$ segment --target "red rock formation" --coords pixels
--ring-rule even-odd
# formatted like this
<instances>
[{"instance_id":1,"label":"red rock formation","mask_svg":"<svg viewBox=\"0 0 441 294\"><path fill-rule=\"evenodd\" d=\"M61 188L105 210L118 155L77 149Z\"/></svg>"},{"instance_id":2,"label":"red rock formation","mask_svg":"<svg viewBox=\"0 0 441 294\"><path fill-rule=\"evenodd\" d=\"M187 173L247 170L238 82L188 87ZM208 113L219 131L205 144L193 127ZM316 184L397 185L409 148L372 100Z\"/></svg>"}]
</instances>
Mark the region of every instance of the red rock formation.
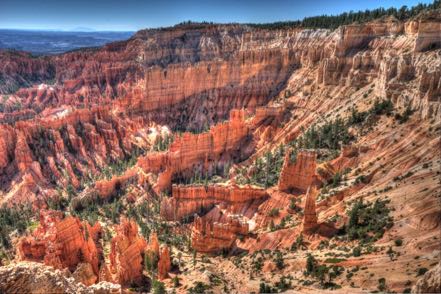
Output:
<instances>
[{"instance_id":1,"label":"red rock formation","mask_svg":"<svg viewBox=\"0 0 441 294\"><path fill-rule=\"evenodd\" d=\"M0 69L2 76L2 82L0 86L0 94L11 92L20 87L25 86L31 83L42 82L53 78L54 74L53 67L49 58L36 58L28 53L13 51L0 50Z\"/></svg>"},{"instance_id":2,"label":"red rock formation","mask_svg":"<svg viewBox=\"0 0 441 294\"><path fill-rule=\"evenodd\" d=\"M209 222L204 218L196 217L193 225L191 239L192 237L192 246L196 251L206 253L215 253L226 249L230 249L234 243L238 235L242 235L244 236L248 234L248 223L243 223L240 219L231 218L225 223Z\"/></svg>"},{"instance_id":3,"label":"red rock formation","mask_svg":"<svg viewBox=\"0 0 441 294\"><path fill-rule=\"evenodd\" d=\"M122 189L127 182L137 177L135 169L128 169L123 175L119 176L114 176L109 180L101 180L96 182L94 191L95 190L101 198L105 199L116 193L118 190Z\"/></svg>"},{"instance_id":4,"label":"red rock formation","mask_svg":"<svg viewBox=\"0 0 441 294\"><path fill-rule=\"evenodd\" d=\"M170 254L169 250L167 246L164 246L161 250L159 255L158 266L158 276L159 280L162 280L167 278L169 273L171 269L171 263Z\"/></svg>"},{"instance_id":5,"label":"red rock formation","mask_svg":"<svg viewBox=\"0 0 441 294\"><path fill-rule=\"evenodd\" d=\"M34 177L35 185L32 199L36 199L43 193L37 188L56 183L67 185L63 175L66 170L74 187L79 187L82 176L101 167L110 159L118 159L131 152L144 138L138 137L146 122L164 123L173 128L184 125L193 130L223 120L231 109L246 107L252 112L257 108L255 119L250 124L251 128L259 123L262 114L274 111L258 107L264 105L290 77L293 68L312 70L318 84L360 87L375 81L378 96L392 97L400 106L410 102L425 118L438 118L441 111L440 97L441 87L438 56L433 48L439 46L440 11L435 11L404 24L392 17L368 23L344 26L333 32L325 30L317 31L294 29L273 30L255 29L238 25L218 26L181 27L165 30L143 30L127 41L114 43L97 50L85 50L48 57L35 58L23 53L0 52L0 73L6 82L0 92L6 92L19 86L32 85L14 92L2 106L5 110L0 119L4 123L15 123L15 128L0 136L0 177L2 192L11 193L7 198L21 198L11 187L12 179L23 180L26 174ZM241 140L246 140L250 132L244 124L243 114L236 112L229 123L220 124L207 134L186 134L174 143L173 153L150 155L140 161L147 172L159 170L160 174L155 190L159 192L170 188L170 182L177 174L194 170L194 166L207 162L209 167L217 160L222 164L233 157L239 161L246 158L250 153ZM43 129L48 136L43 148L38 147L40 136L36 131ZM270 127L260 130L262 137L271 139L274 131ZM48 80L55 80L55 85L43 84ZM22 105L20 109L13 109L17 103ZM259 148L264 143L257 140Z\"/></svg>"},{"instance_id":6,"label":"red rock formation","mask_svg":"<svg viewBox=\"0 0 441 294\"><path fill-rule=\"evenodd\" d=\"M295 161L291 162L290 156L290 152L288 151L285 156L284 163L280 175L278 186L280 191L288 191L297 190L303 192L307 190L310 186L310 185L314 183L316 170L316 153L313 151L301 151L298 153Z\"/></svg>"},{"instance_id":7,"label":"red rock formation","mask_svg":"<svg viewBox=\"0 0 441 294\"><path fill-rule=\"evenodd\" d=\"M439 37L439 33L441 29L441 11L434 11L426 12L413 19L405 24L405 29L407 34L414 35L416 37L413 50L419 52L426 50L431 47L441 46L441 38Z\"/></svg>"},{"instance_id":8,"label":"red rock formation","mask_svg":"<svg viewBox=\"0 0 441 294\"><path fill-rule=\"evenodd\" d=\"M131 282L140 283L142 279L143 263L143 256L144 252L147 247L147 243L138 233L138 226L134 220L127 220L126 218L122 217L119 225L116 230L117 230L116 236L112 238L111 244L110 261L110 269L115 281L122 285L130 285Z\"/></svg>"},{"instance_id":9,"label":"red rock formation","mask_svg":"<svg viewBox=\"0 0 441 294\"><path fill-rule=\"evenodd\" d=\"M262 199L268 196L265 190L256 188L232 186L231 187L218 185L204 186L201 185L197 186L173 186L172 191L172 197L164 199L161 205L161 216L169 220L179 220L186 216L190 216L201 211L201 210L210 208L217 204L224 203L233 206L236 204L243 204L255 200Z\"/></svg>"},{"instance_id":10,"label":"red rock formation","mask_svg":"<svg viewBox=\"0 0 441 294\"><path fill-rule=\"evenodd\" d=\"M307 234L313 232L315 228L316 229L318 224L317 219L318 221L316 210L316 197L318 193L318 191L316 187L311 185L307 192L306 197L304 209L304 217L302 227L303 225L302 231Z\"/></svg>"},{"instance_id":11,"label":"red rock formation","mask_svg":"<svg viewBox=\"0 0 441 294\"><path fill-rule=\"evenodd\" d=\"M100 235L101 228L98 222L92 228L88 223L82 224L77 218L69 216L64 218L62 212L52 211L46 211L42 210L40 213L40 226L33 232L31 236L25 237L20 240L17 247L18 255L21 260L26 260L39 261L59 269L69 268L73 273L79 263L86 263L90 264L94 274L98 277L99 255L96 243L97 243Z\"/></svg>"},{"instance_id":12,"label":"red rock formation","mask_svg":"<svg viewBox=\"0 0 441 294\"><path fill-rule=\"evenodd\" d=\"M155 188L158 193L163 190L171 188L171 181L173 177L178 174L188 173L192 174L194 167L200 165L204 165L207 170L211 164L223 162L232 157L241 158L245 157L244 153L248 152L244 147L246 138L249 134L249 129L245 121L245 114L243 110L232 110L230 114L230 121L218 124L210 128L209 132L198 134L185 133L181 136L176 138L170 147L168 152L149 154L138 160L138 165L146 172L160 172L157 183Z\"/></svg>"},{"instance_id":13,"label":"red rock formation","mask_svg":"<svg viewBox=\"0 0 441 294\"><path fill-rule=\"evenodd\" d=\"M158 237L156 232L152 232L149 237L149 242L148 246L147 251L153 252L156 256L159 256L160 251L160 247Z\"/></svg>"},{"instance_id":14,"label":"red rock formation","mask_svg":"<svg viewBox=\"0 0 441 294\"><path fill-rule=\"evenodd\" d=\"M366 146L350 145L344 145L341 149L340 155L336 158L330 161L322 163L317 167L316 171L322 181L329 181L337 172L342 173L346 169L352 169L360 163L360 156L367 152L370 148Z\"/></svg>"}]
</instances>

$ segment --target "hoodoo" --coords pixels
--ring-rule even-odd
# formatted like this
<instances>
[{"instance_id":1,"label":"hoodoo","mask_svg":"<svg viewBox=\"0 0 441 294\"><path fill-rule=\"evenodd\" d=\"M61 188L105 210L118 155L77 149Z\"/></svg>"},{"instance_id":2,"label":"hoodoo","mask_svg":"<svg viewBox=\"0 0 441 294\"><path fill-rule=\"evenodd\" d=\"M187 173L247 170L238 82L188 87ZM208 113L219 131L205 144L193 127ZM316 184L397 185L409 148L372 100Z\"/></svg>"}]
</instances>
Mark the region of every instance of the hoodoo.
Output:
<instances>
[{"instance_id":1,"label":"hoodoo","mask_svg":"<svg viewBox=\"0 0 441 294\"><path fill-rule=\"evenodd\" d=\"M314 229L317 228L318 223L316 222L318 221L316 209L316 197L318 193L317 188L314 186L310 186L307 191L306 196L304 208L303 226L302 231L305 233L309 233L313 232Z\"/></svg>"},{"instance_id":2,"label":"hoodoo","mask_svg":"<svg viewBox=\"0 0 441 294\"><path fill-rule=\"evenodd\" d=\"M58 54L36 54L0 49L0 293L58 293L238 293L345 292L435 292L439 289L441 208L439 197L441 190L441 1L411 7L380 9L304 18L298 21L267 24L222 24L185 22L172 27L139 30L126 40L60 53L61 46L110 38L115 33L25 32L36 49L47 34L51 35L47 50L55 41ZM10 45L11 31L0 29L0 48ZM15 42L24 42L19 31L13 31ZM332 2L319 4L331 8Z\"/></svg>"}]
</instances>

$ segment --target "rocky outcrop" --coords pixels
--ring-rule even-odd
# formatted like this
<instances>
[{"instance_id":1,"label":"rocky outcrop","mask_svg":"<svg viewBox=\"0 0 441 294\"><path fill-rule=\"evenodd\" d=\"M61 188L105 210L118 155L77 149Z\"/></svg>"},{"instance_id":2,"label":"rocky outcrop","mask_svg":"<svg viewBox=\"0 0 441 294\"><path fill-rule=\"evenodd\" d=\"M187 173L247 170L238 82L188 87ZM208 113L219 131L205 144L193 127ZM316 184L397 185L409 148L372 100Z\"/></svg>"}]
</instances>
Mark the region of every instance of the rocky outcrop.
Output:
<instances>
[{"instance_id":1,"label":"rocky outcrop","mask_svg":"<svg viewBox=\"0 0 441 294\"><path fill-rule=\"evenodd\" d=\"M137 179L136 169L130 169L120 176L114 176L109 180L101 180L96 182L95 185L94 190L98 195L101 199L106 199L122 190L128 182L132 181L133 182Z\"/></svg>"},{"instance_id":2,"label":"rocky outcrop","mask_svg":"<svg viewBox=\"0 0 441 294\"><path fill-rule=\"evenodd\" d=\"M428 11L420 15L414 19L406 23L405 27L406 33L411 35L415 35L414 51L419 52L435 48L441 48L441 38L439 34L441 30L441 12L435 10L433 11Z\"/></svg>"},{"instance_id":3,"label":"rocky outcrop","mask_svg":"<svg viewBox=\"0 0 441 294\"><path fill-rule=\"evenodd\" d=\"M412 288L412 293L440 293L441 291L441 263L438 263L437 265L423 275L416 283Z\"/></svg>"},{"instance_id":4,"label":"rocky outcrop","mask_svg":"<svg viewBox=\"0 0 441 294\"><path fill-rule=\"evenodd\" d=\"M0 174L0 179L4 184L1 188L4 192L8 192L11 181L17 173L23 178L27 175L31 176L36 186L45 187L56 184L66 186L70 184L75 188L80 188L81 180L97 173L105 163L125 160L135 152L148 148L152 143L153 138L150 134L150 127L146 127L142 120L133 120L108 114L104 108L74 110L70 108L62 108L56 111L47 111L47 116L36 123L24 122L18 122L13 130L3 125L0 134L0 143L2 147L0 152L2 168L5 172ZM96 189L103 198L114 192L115 187L132 177L129 173L125 178L116 178L109 182L98 183ZM20 198L16 191L12 191L8 198Z\"/></svg>"},{"instance_id":5,"label":"rocky outcrop","mask_svg":"<svg viewBox=\"0 0 441 294\"><path fill-rule=\"evenodd\" d=\"M166 279L171 269L171 261L169 248L165 245L161 250L159 255L158 264L158 278L161 280Z\"/></svg>"},{"instance_id":6,"label":"rocky outcrop","mask_svg":"<svg viewBox=\"0 0 441 294\"><path fill-rule=\"evenodd\" d=\"M122 285L127 286L132 283L136 283L140 284L142 282L143 260L144 251L147 247L147 243L138 233L138 226L134 220L129 220L123 217L122 217L119 225L116 230L117 232L116 236L112 238L111 245L111 250L109 258L110 260L110 271L116 282Z\"/></svg>"},{"instance_id":7,"label":"rocky outcrop","mask_svg":"<svg viewBox=\"0 0 441 294\"><path fill-rule=\"evenodd\" d=\"M268 195L265 190L251 187L226 186L216 185L204 186L200 185L192 186L178 186L174 185L172 189L172 197L163 199L161 206L161 216L169 220L179 220L187 216L191 216L196 213L200 213L211 208L217 204L224 203L231 207L237 204L242 204L256 200L266 198Z\"/></svg>"},{"instance_id":8,"label":"rocky outcrop","mask_svg":"<svg viewBox=\"0 0 441 294\"><path fill-rule=\"evenodd\" d=\"M318 219L316 209L316 199L318 192L317 188L314 186L310 186L308 189L306 196L304 210L304 216L302 226L302 231L307 234L313 232L317 227L318 223Z\"/></svg>"},{"instance_id":9,"label":"rocky outcrop","mask_svg":"<svg viewBox=\"0 0 441 294\"><path fill-rule=\"evenodd\" d=\"M279 180L278 185L279 190L288 192L295 191L305 192L314 182L316 180L315 176L316 172L316 153L313 151L301 151L298 153L294 162L291 159L291 152L288 151L285 156L284 164L281 171Z\"/></svg>"},{"instance_id":10,"label":"rocky outcrop","mask_svg":"<svg viewBox=\"0 0 441 294\"><path fill-rule=\"evenodd\" d=\"M202 217L196 217L193 225L191 238L192 242L192 246L196 251L206 253L214 253L230 249L234 243L238 235L247 236L249 229L248 224L243 222L239 219L235 218L229 218L228 222L221 223L208 221Z\"/></svg>"},{"instance_id":11,"label":"rocky outcrop","mask_svg":"<svg viewBox=\"0 0 441 294\"><path fill-rule=\"evenodd\" d=\"M199 134L185 133L182 136L176 137L167 152L149 154L138 159L138 165L146 172L160 173L159 174L155 189L158 194L163 191L171 188L171 182L173 178L188 178L192 177L196 169L204 173L213 174L215 167L222 166L231 162L238 161L247 157L253 149L248 147L248 143L250 143L250 131L245 119L245 114L244 110L232 110L230 114L230 120L226 122L215 125L207 132Z\"/></svg>"},{"instance_id":12,"label":"rocky outcrop","mask_svg":"<svg viewBox=\"0 0 441 294\"><path fill-rule=\"evenodd\" d=\"M114 294L121 293L121 286L107 282L101 282L88 287L77 281L72 277L67 276L64 272L42 264L33 262L19 262L21 263L0 267L0 292L5 293L21 293L42 294L46 293L91 294Z\"/></svg>"},{"instance_id":13,"label":"rocky outcrop","mask_svg":"<svg viewBox=\"0 0 441 294\"><path fill-rule=\"evenodd\" d=\"M19 242L17 248L19 259L26 260L43 262L58 269L63 269L67 268L72 272L76 270L77 266L81 263L88 263L92 269L95 278L91 277L86 281L96 280L99 272L99 257L101 253L97 248L97 243L100 237L101 228L98 222L92 227L87 223L81 223L77 218L70 216L63 218L63 213L55 211L43 211L40 212L40 226L29 236L22 238Z\"/></svg>"},{"instance_id":14,"label":"rocky outcrop","mask_svg":"<svg viewBox=\"0 0 441 294\"><path fill-rule=\"evenodd\" d=\"M92 285L96 283L98 279L98 277L94 272L92 267L90 263L80 263L77 267L75 271L72 275L73 278L77 281L82 283L87 286L88 286Z\"/></svg>"}]
</instances>

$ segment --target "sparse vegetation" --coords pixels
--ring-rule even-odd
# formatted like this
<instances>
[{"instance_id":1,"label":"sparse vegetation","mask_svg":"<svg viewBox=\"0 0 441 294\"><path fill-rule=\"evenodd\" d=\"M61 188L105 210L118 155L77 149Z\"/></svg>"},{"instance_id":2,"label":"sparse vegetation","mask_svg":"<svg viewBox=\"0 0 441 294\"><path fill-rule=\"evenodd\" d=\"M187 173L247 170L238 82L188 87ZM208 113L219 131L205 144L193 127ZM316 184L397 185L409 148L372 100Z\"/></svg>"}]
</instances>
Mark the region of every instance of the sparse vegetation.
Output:
<instances>
[{"instance_id":1,"label":"sparse vegetation","mask_svg":"<svg viewBox=\"0 0 441 294\"><path fill-rule=\"evenodd\" d=\"M386 205L390 202L386 200L382 201L377 199L374 203L365 204L362 200L357 201L347 213L349 220L346 230L349 240L358 240L363 244L375 241L382 237L386 229L390 228L393 224L393 220L389 215L390 210Z\"/></svg>"},{"instance_id":2,"label":"sparse vegetation","mask_svg":"<svg viewBox=\"0 0 441 294\"><path fill-rule=\"evenodd\" d=\"M325 265L320 263L310 254L308 254L306 266L306 269L304 273L306 276L310 276L318 280L321 286L326 289L330 288L331 289L336 289L341 287L331 281L343 273L343 267L334 265L330 266Z\"/></svg>"},{"instance_id":3,"label":"sparse vegetation","mask_svg":"<svg viewBox=\"0 0 441 294\"><path fill-rule=\"evenodd\" d=\"M10 234L15 231L19 234L23 234L29 226L33 225L32 221L34 218L34 212L30 206L15 206L11 207L3 206L0 209L0 247L4 250L10 249L12 244L10 238Z\"/></svg>"},{"instance_id":4,"label":"sparse vegetation","mask_svg":"<svg viewBox=\"0 0 441 294\"><path fill-rule=\"evenodd\" d=\"M198 281L199 282L196 282L194 286L188 289L188 293L191 294L201 294L206 293L206 292L209 288L209 286L202 282Z\"/></svg>"},{"instance_id":5,"label":"sparse vegetation","mask_svg":"<svg viewBox=\"0 0 441 294\"><path fill-rule=\"evenodd\" d=\"M262 187L266 188L271 187L277 184L280 174L281 169L283 164L285 152L285 145L280 145L275 151L271 152L270 151L266 152L264 156L256 159L250 167L238 170L238 175L237 180L239 184L251 184Z\"/></svg>"},{"instance_id":6,"label":"sparse vegetation","mask_svg":"<svg viewBox=\"0 0 441 294\"><path fill-rule=\"evenodd\" d=\"M155 294L165 294L166 292L164 283L161 282L157 280L153 280L152 285L152 293Z\"/></svg>"}]
</instances>

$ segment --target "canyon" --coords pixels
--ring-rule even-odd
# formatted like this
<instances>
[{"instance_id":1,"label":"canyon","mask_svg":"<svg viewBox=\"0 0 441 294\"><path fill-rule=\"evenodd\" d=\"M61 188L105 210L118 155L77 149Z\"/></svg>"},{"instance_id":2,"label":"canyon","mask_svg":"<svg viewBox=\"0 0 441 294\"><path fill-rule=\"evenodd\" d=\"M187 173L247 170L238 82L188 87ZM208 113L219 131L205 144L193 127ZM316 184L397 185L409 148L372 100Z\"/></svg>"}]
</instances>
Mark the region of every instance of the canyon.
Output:
<instances>
[{"instance_id":1,"label":"canyon","mask_svg":"<svg viewBox=\"0 0 441 294\"><path fill-rule=\"evenodd\" d=\"M0 51L0 205L12 216L14 210L30 211L31 219L13 218L27 224L22 230L6 230L13 225L5 222L0 264L1 290L7 292L32 292L32 283L38 283L43 291L82 293L119 293L123 291L150 291L159 285L182 294L198 286L214 292L256 292L264 290L312 292L441 291L439 278L441 213L441 9L431 9L403 22L391 16L331 29L272 28L235 24L184 24L168 28L140 30L128 40L51 56L36 57L24 52Z\"/></svg>"}]
</instances>

